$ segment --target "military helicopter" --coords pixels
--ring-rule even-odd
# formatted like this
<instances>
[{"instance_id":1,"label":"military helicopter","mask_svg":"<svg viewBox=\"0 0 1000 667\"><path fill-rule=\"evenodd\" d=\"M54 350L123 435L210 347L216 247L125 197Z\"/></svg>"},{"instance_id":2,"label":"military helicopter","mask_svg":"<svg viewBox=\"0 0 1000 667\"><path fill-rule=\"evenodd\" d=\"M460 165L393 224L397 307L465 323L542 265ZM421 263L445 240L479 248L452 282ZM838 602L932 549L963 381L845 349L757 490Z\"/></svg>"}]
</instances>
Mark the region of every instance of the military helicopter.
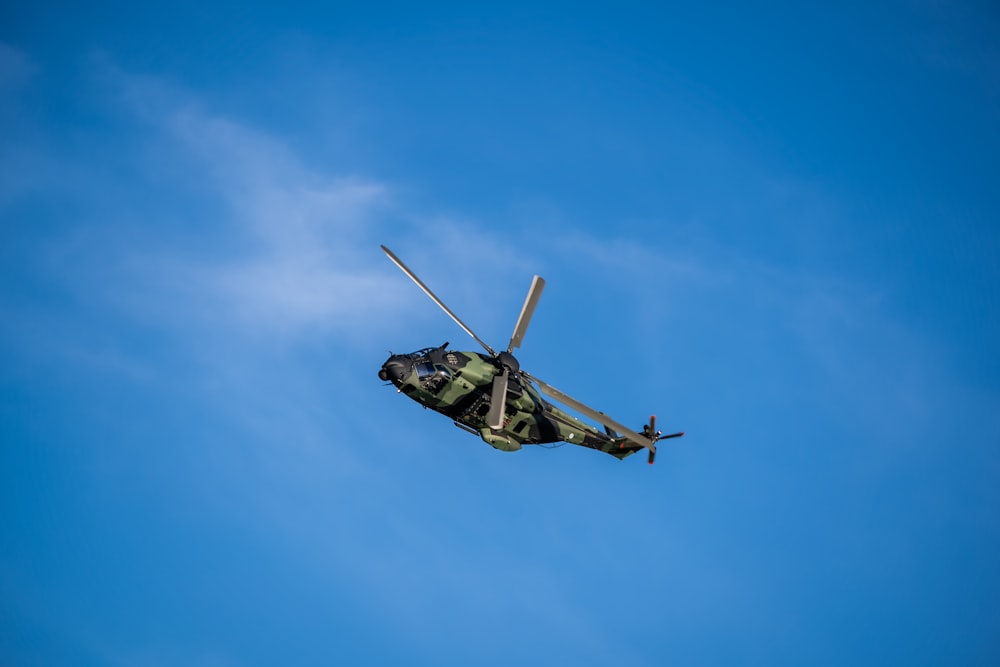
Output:
<instances>
[{"instance_id":1,"label":"military helicopter","mask_svg":"<svg viewBox=\"0 0 1000 667\"><path fill-rule=\"evenodd\" d=\"M392 354L381 367L378 376L415 401L452 419L457 426L480 437L494 448L505 451L515 451L526 445L569 443L605 452L621 460L642 449L648 450L648 463L654 463L657 441L684 436L683 432L662 435L656 428L655 416L637 433L522 370L512 351L520 346L545 284L540 276L534 276L507 349L498 353L481 339L454 313L386 246L380 245L385 254L453 320L488 353L449 351L448 343L407 354ZM545 400L542 394L596 421L605 427L604 432L587 424Z\"/></svg>"}]
</instances>

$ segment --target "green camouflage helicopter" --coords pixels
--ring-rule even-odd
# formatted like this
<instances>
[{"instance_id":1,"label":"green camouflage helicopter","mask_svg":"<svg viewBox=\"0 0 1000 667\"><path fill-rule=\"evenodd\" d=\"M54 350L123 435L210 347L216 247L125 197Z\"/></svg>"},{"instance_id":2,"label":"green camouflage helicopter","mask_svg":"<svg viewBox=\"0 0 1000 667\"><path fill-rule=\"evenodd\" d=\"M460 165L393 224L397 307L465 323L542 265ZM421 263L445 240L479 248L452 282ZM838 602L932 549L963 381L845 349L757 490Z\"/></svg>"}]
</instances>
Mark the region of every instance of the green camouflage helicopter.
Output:
<instances>
[{"instance_id":1,"label":"green camouflage helicopter","mask_svg":"<svg viewBox=\"0 0 1000 667\"><path fill-rule=\"evenodd\" d=\"M540 275L534 277L507 349L497 353L471 330L394 254L382 244L381 249L408 276L448 315L489 354L448 350L448 343L407 354L392 354L378 372L379 378L392 384L413 400L452 419L455 425L476 435L495 448L504 451L515 451L526 445L566 442L606 452L620 460L642 449L648 450L648 463L653 464L658 440L683 436L683 432L663 435L655 429L655 415L639 434L521 370L512 351L520 345L545 284ZM603 432L566 413L544 399L543 394L593 419L606 428Z\"/></svg>"}]
</instances>

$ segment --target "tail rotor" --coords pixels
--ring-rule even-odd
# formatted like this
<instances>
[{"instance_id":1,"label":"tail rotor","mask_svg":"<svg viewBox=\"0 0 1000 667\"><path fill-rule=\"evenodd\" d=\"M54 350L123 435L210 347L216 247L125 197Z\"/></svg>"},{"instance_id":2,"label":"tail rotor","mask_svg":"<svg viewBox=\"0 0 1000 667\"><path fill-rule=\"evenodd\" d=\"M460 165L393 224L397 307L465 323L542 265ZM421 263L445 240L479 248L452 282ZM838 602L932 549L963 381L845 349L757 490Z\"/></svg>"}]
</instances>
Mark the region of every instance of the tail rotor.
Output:
<instances>
[{"instance_id":1,"label":"tail rotor","mask_svg":"<svg viewBox=\"0 0 1000 667\"><path fill-rule=\"evenodd\" d=\"M680 432L664 435L660 431L656 430L656 416L651 414L649 423L643 427L641 435L650 441L648 460L648 464L653 464L655 460L656 450L655 443L661 440L680 437L684 436L684 432Z\"/></svg>"}]
</instances>

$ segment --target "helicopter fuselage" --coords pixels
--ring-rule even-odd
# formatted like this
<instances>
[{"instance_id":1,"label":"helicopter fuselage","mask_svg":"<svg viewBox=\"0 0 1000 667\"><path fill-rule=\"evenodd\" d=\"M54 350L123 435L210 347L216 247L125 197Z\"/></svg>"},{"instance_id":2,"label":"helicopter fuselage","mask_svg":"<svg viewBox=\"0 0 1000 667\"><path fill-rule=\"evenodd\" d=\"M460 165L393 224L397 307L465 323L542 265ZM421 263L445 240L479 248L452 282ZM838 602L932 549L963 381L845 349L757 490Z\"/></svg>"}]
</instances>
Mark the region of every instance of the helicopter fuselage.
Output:
<instances>
[{"instance_id":1,"label":"helicopter fuselage","mask_svg":"<svg viewBox=\"0 0 1000 667\"><path fill-rule=\"evenodd\" d=\"M380 378L393 384L399 391L415 401L450 418L460 427L478 435L491 446L504 451L516 451L524 445L566 442L607 452L622 459L641 448L623 438L598 430L547 402L533 386L516 372L511 374L507 387L501 428L490 428L487 417L491 406L491 388L496 377L503 370L496 359L480 353L448 350L446 343L440 347L423 349L409 354L395 354L390 356L379 371Z\"/></svg>"},{"instance_id":2,"label":"helicopter fuselage","mask_svg":"<svg viewBox=\"0 0 1000 667\"><path fill-rule=\"evenodd\" d=\"M567 442L602 451L622 459L639 450L648 450L648 463L654 463L657 441L682 436L683 432L663 436L655 427L656 419L653 415L640 434L522 370L513 353L520 346L545 284L539 275L534 276L507 348L496 351L481 339L424 284L392 251L382 244L381 249L415 284L488 353L449 351L446 344L408 354L390 355L378 373L379 377L425 407L450 417L456 425L480 437L494 448L514 452L524 445ZM606 427L604 433L545 401L543 394Z\"/></svg>"}]
</instances>

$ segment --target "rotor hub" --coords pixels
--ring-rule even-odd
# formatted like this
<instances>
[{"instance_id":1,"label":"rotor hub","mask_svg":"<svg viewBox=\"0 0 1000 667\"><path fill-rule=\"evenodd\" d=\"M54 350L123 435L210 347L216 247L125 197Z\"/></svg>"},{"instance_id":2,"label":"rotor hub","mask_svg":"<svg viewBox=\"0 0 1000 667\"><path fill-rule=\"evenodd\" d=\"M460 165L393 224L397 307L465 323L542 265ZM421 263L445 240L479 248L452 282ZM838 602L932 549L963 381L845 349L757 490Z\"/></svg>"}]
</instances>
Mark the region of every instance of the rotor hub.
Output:
<instances>
[{"instance_id":1,"label":"rotor hub","mask_svg":"<svg viewBox=\"0 0 1000 667\"><path fill-rule=\"evenodd\" d=\"M496 358L501 367L508 369L512 373L517 374L520 370L520 366L518 360L509 352L503 351L496 355Z\"/></svg>"}]
</instances>

